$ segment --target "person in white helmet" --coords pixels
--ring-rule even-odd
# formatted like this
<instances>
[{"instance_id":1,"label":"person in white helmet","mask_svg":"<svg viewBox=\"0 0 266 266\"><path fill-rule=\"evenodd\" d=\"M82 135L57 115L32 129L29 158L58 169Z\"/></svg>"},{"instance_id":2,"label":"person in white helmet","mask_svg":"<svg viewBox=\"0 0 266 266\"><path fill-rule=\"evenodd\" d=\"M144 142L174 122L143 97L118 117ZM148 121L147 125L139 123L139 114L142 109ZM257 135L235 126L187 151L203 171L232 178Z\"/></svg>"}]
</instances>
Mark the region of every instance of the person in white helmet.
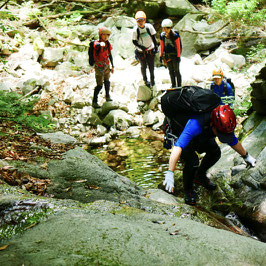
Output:
<instances>
[{"instance_id":1,"label":"person in white helmet","mask_svg":"<svg viewBox=\"0 0 266 266\"><path fill-rule=\"evenodd\" d=\"M181 58L181 54L182 46L179 33L178 32L173 30L173 24L172 20L168 19L164 19L161 24L163 31L160 35L160 59L161 63L164 63L168 68L172 85L172 88L175 88L176 86L181 87L182 85L182 81L179 67Z\"/></svg>"},{"instance_id":2,"label":"person in white helmet","mask_svg":"<svg viewBox=\"0 0 266 266\"><path fill-rule=\"evenodd\" d=\"M140 61L141 67L141 72L146 86L150 87L155 85L154 67L154 63L155 55L158 51L158 45L155 37L156 33L155 29L150 23L146 23L146 14L142 11L138 11L135 16L137 22L137 26L134 28L132 41L136 48L135 52L136 58ZM149 68L150 76L150 81L148 80L146 72L147 67Z\"/></svg>"}]
</instances>

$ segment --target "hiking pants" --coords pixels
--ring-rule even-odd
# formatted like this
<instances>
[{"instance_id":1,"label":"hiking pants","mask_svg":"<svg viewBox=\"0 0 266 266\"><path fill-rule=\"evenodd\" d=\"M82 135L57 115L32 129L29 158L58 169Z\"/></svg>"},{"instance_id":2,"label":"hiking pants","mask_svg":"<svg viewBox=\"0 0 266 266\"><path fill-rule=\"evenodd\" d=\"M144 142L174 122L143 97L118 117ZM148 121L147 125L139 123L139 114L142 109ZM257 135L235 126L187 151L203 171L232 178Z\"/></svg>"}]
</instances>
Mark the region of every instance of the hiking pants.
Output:
<instances>
[{"instance_id":1,"label":"hiking pants","mask_svg":"<svg viewBox=\"0 0 266 266\"><path fill-rule=\"evenodd\" d=\"M206 176L207 170L211 167L220 159L221 155L221 151L219 147L214 138L212 138L204 142L196 141L192 141L182 152L181 159L183 159L185 163L183 171L183 182L185 191L193 189L193 181L196 174L202 177ZM198 156L195 152L202 153L206 153L202 160L199 165L199 160Z\"/></svg>"},{"instance_id":2,"label":"hiking pants","mask_svg":"<svg viewBox=\"0 0 266 266\"><path fill-rule=\"evenodd\" d=\"M110 77L110 69L109 65L104 68L100 68L96 66L95 67L95 77L97 86L103 86L104 81L109 81Z\"/></svg>"},{"instance_id":3,"label":"hiking pants","mask_svg":"<svg viewBox=\"0 0 266 266\"><path fill-rule=\"evenodd\" d=\"M171 81L173 89L177 84L179 88L180 86L181 88L182 84L181 76L179 68L180 62L177 61L177 59L172 59L166 63L168 68Z\"/></svg>"},{"instance_id":4,"label":"hiking pants","mask_svg":"<svg viewBox=\"0 0 266 266\"><path fill-rule=\"evenodd\" d=\"M154 69L154 63L155 57L153 53L151 52L147 53L146 52L143 56L139 56L138 58L141 64L141 71L143 78L144 82L146 83L148 81L146 72L147 66L148 66L150 74L150 82L152 86L155 84Z\"/></svg>"}]
</instances>

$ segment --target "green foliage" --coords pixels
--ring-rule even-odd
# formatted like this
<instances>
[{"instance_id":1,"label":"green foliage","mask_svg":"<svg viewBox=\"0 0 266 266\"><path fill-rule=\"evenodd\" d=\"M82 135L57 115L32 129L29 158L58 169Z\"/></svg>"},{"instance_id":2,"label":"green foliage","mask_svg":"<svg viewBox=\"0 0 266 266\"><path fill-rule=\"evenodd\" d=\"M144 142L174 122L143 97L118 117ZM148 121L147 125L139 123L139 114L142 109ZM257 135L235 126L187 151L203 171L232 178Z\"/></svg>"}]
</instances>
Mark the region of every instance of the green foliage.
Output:
<instances>
[{"instance_id":1,"label":"green foliage","mask_svg":"<svg viewBox=\"0 0 266 266\"><path fill-rule=\"evenodd\" d=\"M6 19L13 20L17 20L20 19L9 11L1 11L0 9L0 18L1 20Z\"/></svg>"},{"instance_id":2,"label":"green foliage","mask_svg":"<svg viewBox=\"0 0 266 266\"><path fill-rule=\"evenodd\" d=\"M248 95L242 100L240 101L242 102L236 102L234 105L234 112L236 116L238 116L242 117L246 115L248 110L251 108L252 104L250 98L250 96Z\"/></svg>"},{"instance_id":3,"label":"green foliage","mask_svg":"<svg viewBox=\"0 0 266 266\"><path fill-rule=\"evenodd\" d=\"M239 22L245 23L247 24L262 25L264 22L266 14L266 10L262 8L261 10L260 7L260 2L257 0L236 0L232 1L224 0L212 0L211 4L213 9L217 12L226 17L234 21Z\"/></svg>"},{"instance_id":4,"label":"green foliage","mask_svg":"<svg viewBox=\"0 0 266 266\"><path fill-rule=\"evenodd\" d=\"M54 128L54 126L49 119L42 115L37 116L33 114L33 109L35 102L36 104L37 99L33 99L29 100L30 99L21 100L21 96L14 92L8 92L0 91L0 118L10 120L28 127L38 131L46 132Z\"/></svg>"},{"instance_id":5,"label":"green foliage","mask_svg":"<svg viewBox=\"0 0 266 266\"><path fill-rule=\"evenodd\" d=\"M69 22L73 22L80 21L82 19L83 15L82 15L77 11L78 12L74 12L68 19Z\"/></svg>"},{"instance_id":6,"label":"green foliage","mask_svg":"<svg viewBox=\"0 0 266 266\"><path fill-rule=\"evenodd\" d=\"M32 227L38 223L42 220L45 220L50 211L50 210L45 208L43 209L31 210L22 212L16 211L17 212L11 211L10 214L6 214L8 220L13 222L0 224L0 239L3 240L11 238L13 235L22 233L26 230Z\"/></svg>"},{"instance_id":7,"label":"green foliage","mask_svg":"<svg viewBox=\"0 0 266 266\"><path fill-rule=\"evenodd\" d=\"M252 46L247 54L247 58L250 62L254 63L255 62L259 62L263 61L266 57L266 48L264 44L260 43L256 46Z\"/></svg>"}]
</instances>

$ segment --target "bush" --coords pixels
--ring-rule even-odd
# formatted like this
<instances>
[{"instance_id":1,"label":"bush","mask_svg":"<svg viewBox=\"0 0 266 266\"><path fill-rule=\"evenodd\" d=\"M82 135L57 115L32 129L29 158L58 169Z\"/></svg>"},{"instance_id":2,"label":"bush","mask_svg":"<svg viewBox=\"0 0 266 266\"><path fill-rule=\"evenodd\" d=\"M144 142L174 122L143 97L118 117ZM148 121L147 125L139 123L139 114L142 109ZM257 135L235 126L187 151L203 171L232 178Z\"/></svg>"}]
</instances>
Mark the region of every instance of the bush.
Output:
<instances>
[{"instance_id":1,"label":"bush","mask_svg":"<svg viewBox=\"0 0 266 266\"><path fill-rule=\"evenodd\" d=\"M238 0L234 1L220 0L212 0L212 1L211 5L214 10L227 18L239 23L240 22L251 25L253 24L256 25L261 25L264 23L266 12L266 10L263 8L260 9L260 1L256 0Z\"/></svg>"},{"instance_id":2,"label":"bush","mask_svg":"<svg viewBox=\"0 0 266 266\"><path fill-rule=\"evenodd\" d=\"M37 98L31 100L27 99L22 100L21 96L14 92L10 92L0 91L0 120L6 120L13 121L19 124L21 124L34 130L40 132L46 132L54 128L54 125L52 124L50 119L48 119L42 115L38 115L38 116L33 113L33 109L34 105L37 101Z\"/></svg>"}]
</instances>

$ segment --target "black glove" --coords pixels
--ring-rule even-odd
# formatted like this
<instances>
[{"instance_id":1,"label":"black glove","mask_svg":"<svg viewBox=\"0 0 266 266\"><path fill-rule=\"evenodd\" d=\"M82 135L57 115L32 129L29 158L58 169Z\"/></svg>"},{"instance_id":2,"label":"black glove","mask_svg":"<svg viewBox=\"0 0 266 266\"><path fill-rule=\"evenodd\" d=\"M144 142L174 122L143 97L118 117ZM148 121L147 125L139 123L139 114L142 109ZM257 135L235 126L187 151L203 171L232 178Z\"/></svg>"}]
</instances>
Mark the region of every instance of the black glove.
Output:
<instances>
[{"instance_id":1,"label":"black glove","mask_svg":"<svg viewBox=\"0 0 266 266\"><path fill-rule=\"evenodd\" d=\"M160 63L163 63L163 58L164 57L160 56Z\"/></svg>"},{"instance_id":2,"label":"black glove","mask_svg":"<svg viewBox=\"0 0 266 266\"><path fill-rule=\"evenodd\" d=\"M180 64L181 59L179 56L177 59L178 64L179 62Z\"/></svg>"},{"instance_id":3,"label":"black glove","mask_svg":"<svg viewBox=\"0 0 266 266\"><path fill-rule=\"evenodd\" d=\"M153 49L153 53L155 54L158 53L158 46L155 46Z\"/></svg>"},{"instance_id":4,"label":"black glove","mask_svg":"<svg viewBox=\"0 0 266 266\"><path fill-rule=\"evenodd\" d=\"M146 47L140 45L139 47L141 48L144 53L146 51Z\"/></svg>"}]
</instances>

